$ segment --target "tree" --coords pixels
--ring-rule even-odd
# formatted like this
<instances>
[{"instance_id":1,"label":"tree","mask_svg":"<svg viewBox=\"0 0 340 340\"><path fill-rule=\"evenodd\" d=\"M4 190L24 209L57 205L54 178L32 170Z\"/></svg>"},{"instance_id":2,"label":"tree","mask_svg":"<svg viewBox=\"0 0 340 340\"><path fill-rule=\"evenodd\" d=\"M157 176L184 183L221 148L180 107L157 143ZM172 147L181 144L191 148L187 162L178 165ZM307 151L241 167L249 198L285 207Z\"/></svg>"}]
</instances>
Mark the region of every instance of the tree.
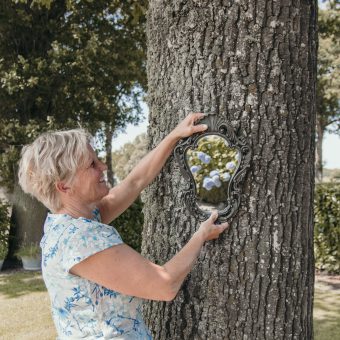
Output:
<instances>
[{"instance_id":1,"label":"tree","mask_svg":"<svg viewBox=\"0 0 340 340\"><path fill-rule=\"evenodd\" d=\"M82 126L101 137L107 153L110 168L111 143L113 131L125 128L127 123L139 123L141 114L140 101L145 83L145 40L144 36L145 2L132 0L124 1L112 0L84 1L24 0L16 1L1 1L0 8L0 76L1 80L0 95L0 126L5 133L0 137L0 177L2 184L17 192L14 204L21 203L25 207L25 197L16 184L17 163L22 145L29 143L40 133L51 128L66 128ZM41 225L42 221L36 221L34 225ZM19 220L29 220L24 216ZM25 208L20 210L24 214Z\"/></svg>"},{"instance_id":2,"label":"tree","mask_svg":"<svg viewBox=\"0 0 340 340\"><path fill-rule=\"evenodd\" d=\"M12 210L10 222L11 227L9 241L8 261L5 262L4 267L9 266L13 266L16 262L13 256L19 245L25 240L29 242L38 243L43 233L43 222L46 216L47 210L41 203L23 192L17 182L17 165L20 154L21 147L26 144L40 133L49 128L53 128L53 120L48 119L47 123L42 126L33 120L28 121L25 125L19 123L18 119L0 119L0 127L1 131L0 140L0 175L1 173L0 182L7 190L7 197L10 201L12 205Z\"/></svg>"},{"instance_id":3,"label":"tree","mask_svg":"<svg viewBox=\"0 0 340 340\"><path fill-rule=\"evenodd\" d=\"M138 162L143 158L147 152L147 137L145 133L139 135L135 138L133 142L124 144L120 149L112 153L112 160L113 168L118 180L120 181L124 179Z\"/></svg>"},{"instance_id":4,"label":"tree","mask_svg":"<svg viewBox=\"0 0 340 340\"><path fill-rule=\"evenodd\" d=\"M9 1L1 3L0 37L2 42L0 49L0 73L2 80L0 95L1 101L0 118L16 118L24 126L31 119L37 120L40 125L46 123L47 117L52 116L56 122L63 127L66 121L71 121L73 126L84 126L94 133L101 129L110 156L112 134L115 129L123 129L127 123L139 123L141 111L139 103L142 89L145 85L145 56L144 20L145 2L131 0L123 2L103 0L99 1L36 1L24 0L19 2Z\"/></svg>"},{"instance_id":5,"label":"tree","mask_svg":"<svg viewBox=\"0 0 340 340\"><path fill-rule=\"evenodd\" d=\"M328 3L328 9L319 11L319 40L318 63L317 98L316 143L316 177L318 181L322 181L323 173L323 163L322 150L323 140L325 132L340 134L340 79L339 75L340 65L340 12L335 3Z\"/></svg>"},{"instance_id":6,"label":"tree","mask_svg":"<svg viewBox=\"0 0 340 340\"><path fill-rule=\"evenodd\" d=\"M290 2L280 1L170 1L150 0L147 27L148 53L149 148L156 146L188 112L215 112L245 132L252 150L251 166L245 178L241 203L238 213L231 221L229 231L218 240L206 244L200 254L198 262L184 283L176 299L170 303L151 301L145 305L144 316L155 339L313 339L312 316L314 273L313 244L313 199L314 177L316 58L317 5L315 1ZM144 196L144 223L142 253L157 263L164 263L181 248L198 227L198 223L186 210L182 200L185 183L171 158L154 182L147 189Z\"/></svg>"}]
</instances>

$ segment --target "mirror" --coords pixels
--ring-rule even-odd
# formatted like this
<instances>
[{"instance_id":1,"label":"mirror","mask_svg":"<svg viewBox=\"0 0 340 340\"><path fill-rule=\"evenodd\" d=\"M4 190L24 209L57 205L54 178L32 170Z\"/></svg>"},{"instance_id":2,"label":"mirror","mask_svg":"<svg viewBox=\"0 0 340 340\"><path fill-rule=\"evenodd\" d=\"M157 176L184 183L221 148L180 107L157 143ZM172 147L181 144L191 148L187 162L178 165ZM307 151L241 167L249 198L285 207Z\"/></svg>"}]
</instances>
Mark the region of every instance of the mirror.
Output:
<instances>
[{"instance_id":1,"label":"mirror","mask_svg":"<svg viewBox=\"0 0 340 340\"><path fill-rule=\"evenodd\" d=\"M209 135L198 139L196 149L187 149L185 157L195 182L198 208L210 212L214 209L221 210L226 208L229 196L229 190L233 175L239 166L240 154L238 149L229 147L228 142L220 136L216 135Z\"/></svg>"},{"instance_id":2,"label":"mirror","mask_svg":"<svg viewBox=\"0 0 340 340\"><path fill-rule=\"evenodd\" d=\"M222 222L229 219L236 213L240 203L241 193L240 185L250 164L250 151L244 134L238 136L231 125L227 123L224 119L212 113L207 115L196 124L207 124L208 128L205 132L195 134L180 141L174 151L175 157L180 167L181 173L188 182L189 186L183 193L183 198L189 210L201 221L207 219L210 215L212 210L217 209L219 214L218 221Z\"/></svg>"}]
</instances>

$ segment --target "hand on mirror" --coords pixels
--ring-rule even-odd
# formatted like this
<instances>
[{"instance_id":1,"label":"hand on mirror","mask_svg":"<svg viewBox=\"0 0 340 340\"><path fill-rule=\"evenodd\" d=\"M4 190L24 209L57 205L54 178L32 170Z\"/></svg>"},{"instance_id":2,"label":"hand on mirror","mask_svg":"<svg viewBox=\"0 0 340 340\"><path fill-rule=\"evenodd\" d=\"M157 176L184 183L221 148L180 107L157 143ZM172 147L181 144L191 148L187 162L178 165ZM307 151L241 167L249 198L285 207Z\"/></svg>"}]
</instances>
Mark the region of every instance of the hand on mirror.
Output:
<instances>
[{"instance_id":1,"label":"hand on mirror","mask_svg":"<svg viewBox=\"0 0 340 340\"><path fill-rule=\"evenodd\" d=\"M196 122L201 119L205 116L204 113L191 113L183 119L172 132L172 134L176 136L176 138L180 139L183 138L190 136L195 133L204 131L209 127L205 124L203 124L195 125Z\"/></svg>"},{"instance_id":2,"label":"hand on mirror","mask_svg":"<svg viewBox=\"0 0 340 340\"><path fill-rule=\"evenodd\" d=\"M202 236L205 242L206 241L214 239L217 239L221 233L229 227L229 226L228 222L227 222L220 224L214 224L218 216L218 211L214 210L209 218L201 224L199 229L196 233Z\"/></svg>"}]
</instances>

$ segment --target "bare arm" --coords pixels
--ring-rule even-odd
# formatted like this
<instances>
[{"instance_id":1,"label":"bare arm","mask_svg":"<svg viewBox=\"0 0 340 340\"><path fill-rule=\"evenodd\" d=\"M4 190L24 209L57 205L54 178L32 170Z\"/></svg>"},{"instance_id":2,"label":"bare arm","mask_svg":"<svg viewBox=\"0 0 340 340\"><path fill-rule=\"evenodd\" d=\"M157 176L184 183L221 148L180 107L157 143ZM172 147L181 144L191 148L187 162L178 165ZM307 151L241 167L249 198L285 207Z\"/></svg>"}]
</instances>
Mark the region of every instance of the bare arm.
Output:
<instances>
[{"instance_id":1,"label":"bare arm","mask_svg":"<svg viewBox=\"0 0 340 340\"><path fill-rule=\"evenodd\" d=\"M213 224L218 214L213 214L208 220L201 224L200 228L183 248L172 259L162 266L156 265L143 257L131 248L124 244L111 247L88 258L71 268L71 273L95 282L105 287L122 293L128 295L155 300L170 301L176 296L179 289L185 278L192 268L199 254L201 248L205 241L217 238L226 228L228 224L217 225Z\"/></svg>"},{"instance_id":2,"label":"bare arm","mask_svg":"<svg viewBox=\"0 0 340 340\"><path fill-rule=\"evenodd\" d=\"M177 127L158 144L158 146L151 151L142 159L122 182L110 190L109 194L101 200L98 206L103 223L109 223L117 217L129 207L134 201L145 187L151 183L154 178L158 175L179 139L189 136L197 132L204 131L207 127L204 125L194 125L196 121L203 117L204 115L200 113L188 115Z\"/></svg>"}]
</instances>

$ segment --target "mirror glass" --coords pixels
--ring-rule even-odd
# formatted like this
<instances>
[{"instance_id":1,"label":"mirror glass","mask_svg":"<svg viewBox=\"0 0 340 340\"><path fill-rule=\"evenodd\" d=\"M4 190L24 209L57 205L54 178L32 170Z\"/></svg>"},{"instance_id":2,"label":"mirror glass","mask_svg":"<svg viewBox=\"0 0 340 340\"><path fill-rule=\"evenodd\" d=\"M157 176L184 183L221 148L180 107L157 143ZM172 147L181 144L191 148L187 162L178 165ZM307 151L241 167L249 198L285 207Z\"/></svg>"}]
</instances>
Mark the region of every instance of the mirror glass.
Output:
<instances>
[{"instance_id":1,"label":"mirror glass","mask_svg":"<svg viewBox=\"0 0 340 340\"><path fill-rule=\"evenodd\" d=\"M218 135L207 135L197 140L197 149L187 149L185 157L187 163L195 181L197 197L197 203L200 209L209 212L213 209L222 210L227 206L228 202L229 186L234 173L237 171L241 157L239 150L228 146L227 140Z\"/></svg>"}]
</instances>

